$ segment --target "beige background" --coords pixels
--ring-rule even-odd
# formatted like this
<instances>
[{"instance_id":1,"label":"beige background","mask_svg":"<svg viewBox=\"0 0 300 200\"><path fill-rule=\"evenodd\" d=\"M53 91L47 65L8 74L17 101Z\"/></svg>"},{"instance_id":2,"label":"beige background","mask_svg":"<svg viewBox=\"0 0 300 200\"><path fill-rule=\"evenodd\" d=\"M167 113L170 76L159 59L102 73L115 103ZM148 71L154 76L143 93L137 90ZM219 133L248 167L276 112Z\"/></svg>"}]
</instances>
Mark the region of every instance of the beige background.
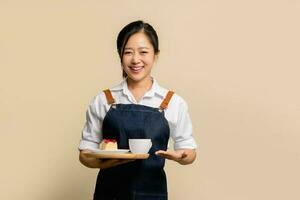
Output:
<instances>
[{"instance_id":1,"label":"beige background","mask_svg":"<svg viewBox=\"0 0 300 200\"><path fill-rule=\"evenodd\" d=\"M0 0L0 122L1 146L0 199L49 200L76 200L91 199L94 188L97 170L85 168L79 163L77 147L85 119L85 111L92 97L103 89L117 84L121 79L121 72L115 44L117 35L122 27L133 20L142 19L152 24L157 30L160 40L161 54L153 74L161 85L174 90L187 101L194 126L194 134L199 146L197 160L193 165L181 166L173 162L167 162L166 170L168 175L170 200L267 200L296 200L300 199L300 125L299 63L300 43L299 34L300 4L298 0L284 0L226 1L218 0L186 1L145 1L141 0L123 1L84 1L80 0L50 1L10 1Z\"/></svg>"}]
</instances>

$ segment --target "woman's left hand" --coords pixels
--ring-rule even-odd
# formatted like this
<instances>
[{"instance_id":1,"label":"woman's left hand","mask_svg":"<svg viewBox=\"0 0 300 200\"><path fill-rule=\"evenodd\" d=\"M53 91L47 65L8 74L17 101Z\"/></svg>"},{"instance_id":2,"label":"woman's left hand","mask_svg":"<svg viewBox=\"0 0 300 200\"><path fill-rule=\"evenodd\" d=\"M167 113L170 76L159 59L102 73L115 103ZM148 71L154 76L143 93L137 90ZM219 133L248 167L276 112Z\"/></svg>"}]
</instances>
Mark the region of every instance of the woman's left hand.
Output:
<instances>
[{"instance_id":1,"label":"woman's left hand","mask_svg":"<svg viewBox=\"0 0 300 200\"><path fill-rule=\"evenodd\" d=\"M167 151L159 150L155 152L155 154L163 157L167 159L174 160L174 161L178 161L182 159L188 155L183 151L185 150L169 151L169 150Z\"/></svg>"},{"instance_id":2,"label":"woman's left hand","mask_svg":"<svg viewBox=\"0 0 300 200\"><path fill-rule=\"evenodd\" d=\"M159 150L155 152L155 154L163 157L167 159L173 160L179 162L181 164L188 164L192 163L195 159L196 154L194 150L190 149L180 149L182 150L170 151L169 150L167 151Z\"/></svg>"}]
</instances>

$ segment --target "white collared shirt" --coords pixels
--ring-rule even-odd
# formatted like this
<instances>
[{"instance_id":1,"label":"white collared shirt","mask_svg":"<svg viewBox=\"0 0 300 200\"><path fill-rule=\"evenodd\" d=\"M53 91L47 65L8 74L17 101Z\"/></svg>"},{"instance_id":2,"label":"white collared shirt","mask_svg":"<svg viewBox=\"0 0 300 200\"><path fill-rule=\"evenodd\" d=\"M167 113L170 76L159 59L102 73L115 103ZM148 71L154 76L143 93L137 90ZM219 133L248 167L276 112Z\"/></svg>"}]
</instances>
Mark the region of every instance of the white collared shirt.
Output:
<instances>
[{"instance_id":1,"label":"white collared shirt","mask_svg":"<svg viewBox=\"0 0 300 200\"><path fill-rule=\"evenodd\" d=\"M188 113L188 107L184 99L175 93L172 97L167 108L165 110L165 118L167 119L170 129L170 135L173 140L175 150L182 149L196 149L197 147L196 143L192 135L193 132L191 120ZM104 92L101 92L93 98L86 112L86 122L83 129L81 138L78 149L80 150L87 149L92 149L99 148L99 145L102 140L102 123L104 118L110 107L107 102ZM113 97L117 104L138 104L158 108L164 99L168 91L168 90L159 86L156 80L152 78L153 82L151 89L145 94L138 103L128 88L126 78L118 85L110 89Z\"/></svg>"}]
</instances>

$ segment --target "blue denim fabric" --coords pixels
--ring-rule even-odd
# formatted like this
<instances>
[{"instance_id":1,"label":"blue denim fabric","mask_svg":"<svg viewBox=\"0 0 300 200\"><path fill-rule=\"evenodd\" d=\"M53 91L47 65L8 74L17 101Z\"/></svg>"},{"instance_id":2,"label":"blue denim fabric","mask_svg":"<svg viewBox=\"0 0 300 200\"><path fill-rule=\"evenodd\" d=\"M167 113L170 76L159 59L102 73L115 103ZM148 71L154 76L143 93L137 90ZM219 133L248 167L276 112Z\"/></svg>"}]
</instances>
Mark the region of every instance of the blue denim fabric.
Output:
<instances>
[{"instance_id":1,"label":"blue denim fabric","mask_svg":"<svg viewBox=\"0 0 300 200\"><path fill-rule=\"evenodd\" d=\"M107 169L101 169L98 174L94 196L94 200L111 200L115 199L122 200L167 200L167 183L166 176L164 171L165 159L155 155L155 151L160 150L166 150L170 134L169 125L164 115L164 111L160 112L157 108L147 106L132 104L116 104L115 108L111 107L105 117L103 123L102 128L103 138L108 139L116 139L118 144L118 148L123 149L129 149L128 139L152 139L152 146L149 152L150 155L148 159L144 160L138 160Z\"/></svg>"}]
</instances>

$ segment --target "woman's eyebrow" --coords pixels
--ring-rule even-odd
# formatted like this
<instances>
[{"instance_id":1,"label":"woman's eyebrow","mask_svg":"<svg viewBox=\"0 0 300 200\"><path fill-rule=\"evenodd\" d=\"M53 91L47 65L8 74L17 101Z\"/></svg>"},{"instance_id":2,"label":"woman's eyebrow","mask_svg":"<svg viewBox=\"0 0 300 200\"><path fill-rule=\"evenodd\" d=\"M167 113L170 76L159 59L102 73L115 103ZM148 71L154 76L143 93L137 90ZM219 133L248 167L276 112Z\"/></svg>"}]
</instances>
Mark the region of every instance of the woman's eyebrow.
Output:
<instances>
[{"instance_id":1,"label":"woman's eyebrow","mask_svg":"<svg viewBox=\"0 0 300 200\"><path fill-rule=\"evenodd\" d=\"M150 49L147 47L140 47L137 49ZM126 48L123 49L125 50L130 49L134 49L130 47L126 47Z\"/></svg>"}]
</instances>

